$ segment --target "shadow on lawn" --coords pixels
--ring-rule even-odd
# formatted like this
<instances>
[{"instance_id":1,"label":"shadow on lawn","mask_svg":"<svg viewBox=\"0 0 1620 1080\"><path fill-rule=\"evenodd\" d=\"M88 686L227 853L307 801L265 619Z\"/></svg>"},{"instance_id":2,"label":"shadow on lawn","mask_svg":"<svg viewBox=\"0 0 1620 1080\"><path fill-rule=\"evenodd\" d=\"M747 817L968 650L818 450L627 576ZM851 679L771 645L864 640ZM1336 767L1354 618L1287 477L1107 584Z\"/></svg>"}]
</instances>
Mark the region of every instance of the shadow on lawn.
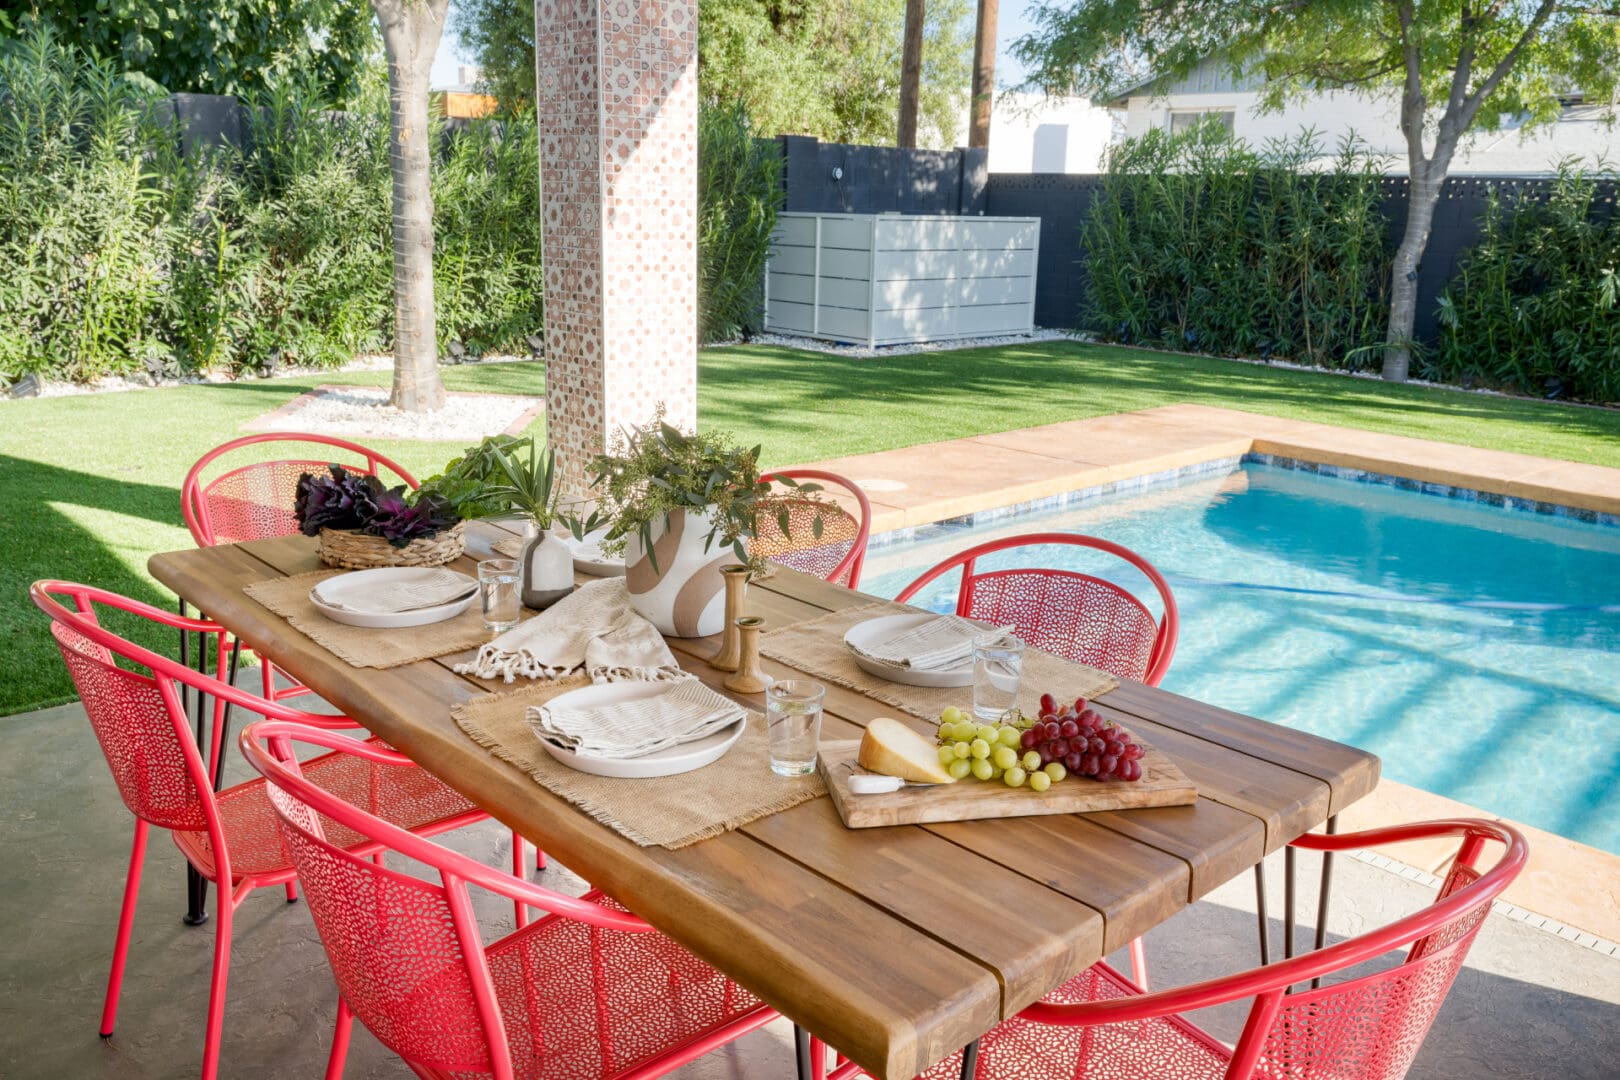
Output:
<instances>
[{"instance_id":1,"label":"shadow on lawn","mask_svg":"<svg viewBox=\"0 0 1620 1080\"><path fill-rule=\"evenodd\" d=\"M706 364L701 372L705 390L737 401L775 425L801 415L806 400L845 404L857 399L913 403L923 409L954 399L965 405L977 397L990 409L999 397L1039 402L1044 391L1054 404L1052 419L1065 419L1063 402L1109 403L1089 412L1111 412L1179 401L1243 408L1284 405L1297 413L1303 405L1346 411L1340 423L1350 422L1353 415L1386 417L1420 435L1428 430L1422 418L1535 421L1566 432L1620 439L1620 411L1541 402L1245 364L1213 358L1171 356L1074 343L1060 342L873 358L850 357L771 346L748 346L746 363ZM762 382L779 392L755 397ZM728 356L724 349L709 354L716 359Z\"/></svg>"},{"instance_id":2,"label":"shadow on lawn","mask_svg":"<svg viewBox=\"0 0 1620 1080\"><path fill-rule=\"evenodd\" d=\"M65 505L142 519L166 526L181 525L178 488L140 483L0 455L0 475L5 478L0 501L0 549L7 553L0 565L0 593L9 599L0 608L0 715L67 701L76 696L48 629L48 619L24 597L35 580L54 578L98 586L165 609L173 607L174 598L134 571L113 545L57 507ZM176 637L132 617L109 613L108 627L166 656L175 653Z\"/></svg>"}]
</instances>

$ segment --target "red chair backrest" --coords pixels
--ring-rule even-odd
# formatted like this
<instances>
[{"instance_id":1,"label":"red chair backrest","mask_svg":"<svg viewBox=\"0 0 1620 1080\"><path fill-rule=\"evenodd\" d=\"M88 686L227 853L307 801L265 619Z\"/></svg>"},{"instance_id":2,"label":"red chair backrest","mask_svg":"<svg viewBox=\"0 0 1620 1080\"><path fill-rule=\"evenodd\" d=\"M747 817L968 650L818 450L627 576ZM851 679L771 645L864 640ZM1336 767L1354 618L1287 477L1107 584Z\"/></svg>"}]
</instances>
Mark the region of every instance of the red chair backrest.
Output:
<instances>
[{"instance_id":1,"label":"red chair backrest","mask_svg":"<svg viewBox=\"0 0 1620 1080\"><path fill-rule=\"evenodd\" d=\"M818 484L829 494L836 494L828 485L839 487L856 503L858 514L852 514L845 506L796 496L791 486L782 485L772 494L769 510L761 513L751 550L779 563L853 589L857 587L870 534L871 508L866 495L854 482L834 473L813 469L787 469L764 475L767 483L787 478L796 482ZM789 529L785 534L778 519L779 511L787 511ZM812 523L819 517L821 524L819 537Z\"/></svg>"},{"instance_id":2,"label":"red chair backrest","mask_svg":"<svg viewBox=\"0 0 1620 1080\"><path fill-rule=\"evenodd\" d=\"M269 794L341 994L357 1017L387 1046L414 1065L443 1071L489 1073L502 1080L512 1075L509 1041L466 885L472 883L509 895L517 894L554 915L598 926L637 932L650 929L634 915L518 881L388 823L313 782L299 770L292 746L295 741L353 755L384 766L416 767L408 758L382 747L292 723L267 720L247 726L238 738L242 754L269 782ZM346 852L324 834L334 823L426 867L426 877L403 874Z\"/></svg>"},{"instance_id":3,"label":"red chair backrest","mask_svg":"<svg viewBox=\"0 0 1620 1080\"><path fill-rule=\"evenodd\" d=\"M898 594L897 601L907 602L933 580L960 566L962 572L955 612L962 616L1013 626L1015 635L1028 645L1117 675L1159 685L1173 656L1179 629L1178 609L1167 581L1147 560L1126 547L1095 537L1065 533L1035 533L989 541L956 554L923 574ZM1091 548L1116 556L1138 569L1157 589L1165 611L1160 621L1132 593L1105 579L1073 571L1043 568L1000 569L977 573L976 561L983 556L1010 549L1041 545L1060 545Z\"/></svg>"},{"instance_id":4,"label":"red chair backrest","mask_svg":"<svg viewBox=\"0 0 1620 1080\"><path fill-rule=\"evenodd\" d=\"M1228 1078L1313 1076L1350 1080L1399 1080L1409 1068L1495 899L1522 869L1528 856L1524 837L1508 825L1479 819L1452 819L1333 836L1310 834L1295 841L1296 846L1319 850L1345 850L1413 840L1460 837L1453 865L1434 903L1405 918L1321 950L1250 971L1158 993L1083 1004L1038 1004L1019 1015L1039 1023L1076 1025L1127 1024L1253 997L1248 1021L1234 1049ZM1404 961L1367 975L1290 994L1285 990L1344 972L1409 946ZM1475 866L1487 841L1501 842L1507 848L1495 865L1482 874Z\"/></svg>"},{"instance_id":5,"label":"red chair backrest","mask_svg":"<svg viewBox=\"0 0 1620 1080\"><path fill-rule=\"evenodd\" d=\"M189 470L182 488L182 513L197 545L208 546L289 535L299 532L294 510L297 481L302 474L324 472L329 464L339 464L354 472L374 474L392 486L394 481L380 471L386 469L413 490L419 485L412 475L387 457L359 444L328 436L309 433L271 432L242 437L210 450ZM202 472L223 456L249 446L271 442L307 444L333 448L344 453L323 456L252 462L232 468L204 484Z\"/></svg>"}]
</instances>

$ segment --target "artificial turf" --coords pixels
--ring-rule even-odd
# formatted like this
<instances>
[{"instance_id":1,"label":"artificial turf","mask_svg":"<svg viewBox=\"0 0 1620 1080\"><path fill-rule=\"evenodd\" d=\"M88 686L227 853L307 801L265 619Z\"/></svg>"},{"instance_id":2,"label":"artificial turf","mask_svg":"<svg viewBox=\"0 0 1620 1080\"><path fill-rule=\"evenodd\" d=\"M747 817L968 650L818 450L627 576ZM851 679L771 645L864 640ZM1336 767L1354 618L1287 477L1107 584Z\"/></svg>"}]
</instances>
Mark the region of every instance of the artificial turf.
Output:
<instances>
[{"instance_id":1,"label":"artificial turf","mask_svg":"<svg viewBox=\"0 0 1620 1080\"><path fill-rule=\"evenodd\" d=\"M778 347L742 346L706 350L700 358L699 407L703 427L731 429L745 442L764 444L767 464L782 465L1180 402L1193 402L1601 465L1620 466L1620 412L1377 382L1218 360L1060 341L873 359L842 357ZM0 406L0 716L71 699L66 671L25 591L32 580L53 576L98 584L167 608L174 599L145 574L148 555L191 545L179 512L178 489L188 467L206 450L241 433L241 425L316 384L384 384L387 373L350 373L10 402ZM542 394L544 368L536 362L445 369L449 389ZM375 447L425 478L461 449L455 443L374 441ZM173 648L167 633L145 637L154 648Z\"/></svg>"}]
</instances>

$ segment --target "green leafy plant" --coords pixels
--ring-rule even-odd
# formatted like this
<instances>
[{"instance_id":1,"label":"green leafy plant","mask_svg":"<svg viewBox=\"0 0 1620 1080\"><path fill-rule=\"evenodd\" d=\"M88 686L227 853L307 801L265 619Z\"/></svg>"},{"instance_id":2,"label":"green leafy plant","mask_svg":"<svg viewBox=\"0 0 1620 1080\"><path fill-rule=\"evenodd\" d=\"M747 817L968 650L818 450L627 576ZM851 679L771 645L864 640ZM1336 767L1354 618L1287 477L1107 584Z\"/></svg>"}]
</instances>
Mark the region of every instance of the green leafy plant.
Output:
<instances>
[{"instance_id":1,"label":"green leafy plant","mask_svg":"<svg viewBox=\"0 0 1620 1080\"><path fill-rule=\"evenodd\" d=\"M702 341L722 341L759 326L763 296L761 287L778 213L786 195L781 186L782 157L774 144L756 138L740 103L702 108L699 115L699 330Z\"/></svg>"},{"instance_id":2,"label":"green leafy plant","mask_svg":"<svg viewBox=\"0 0 1620 1080\"><path fill-rule=\"evenodd\" d=\"M586 520L570 512L560 516L577 538L606 525L602 551L621 553L629 536L637 535L655 573L660 573L654 545L655 522L668 529L674 512L705 512L713 525L705 539L705 551L718 543L731 548L738 561L757 573L764 568L764 558L750 552L746 543L756 535L761 514L773 513L785 536L790 533L787 507L774 505L772 484L762 480L759 462L762 447L742 448L726 433L686 433L664 421L661 408L651 423L618 433L608 451L592 460L592 489L598 492L599 503ZM819 502L820 486L778 478L801 501ZM810 524L817 539L824 526L819 511Z\"/></svg>"},{"instance_id":3,"label":"green leafy plant","mask_svg":"<svg viewBox=\"0 0 1620 1080\"><path fill-rule=\"evenodd\" d=\"M527 458L520 457L511 449L493 448L491 453L505 481L487 487L484 498L504 503L507 507L528 517L542 530L549 529L555 515L559 490L556 485L555 451L548 447L542 455L533 439L527 439Z\"/></svg>"},{"instance_id":4,"label":"green leafy plant","mask_svg":"<svg viewBox=\"0 0 1620 1080\"><path fill-rule=\"evenodd\" d=\"M533 493L535 485L521 483L522 468L517 455L526 450L532 464L536 453L533 439L501 434L488 437L448 462L442 471L423 482L418 490L418 497L434 496L444 499L460 517L468 520L508 514L515 509L509 488L527 488ZM537 501L547 506L555 502L554 498L548 496ZM551 456L548 450L546 457L549 464Z\"/></svg>"}]
</instances>

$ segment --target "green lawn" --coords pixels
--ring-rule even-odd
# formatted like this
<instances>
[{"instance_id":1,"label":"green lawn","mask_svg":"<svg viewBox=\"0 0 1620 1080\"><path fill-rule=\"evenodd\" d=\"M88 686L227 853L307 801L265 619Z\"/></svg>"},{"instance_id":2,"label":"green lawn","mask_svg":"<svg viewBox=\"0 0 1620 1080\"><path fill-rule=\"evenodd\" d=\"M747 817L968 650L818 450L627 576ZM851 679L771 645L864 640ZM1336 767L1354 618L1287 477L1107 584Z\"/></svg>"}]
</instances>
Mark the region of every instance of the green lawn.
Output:
<instances>
[{"instance_id":1,"label":"green lawn","mask_svg":"<svg viewBox=\"0 0 1620 1080\"><path fill-rule=\"evenodd\" d=\"M749 346L708 350L700 360L700 410L703 426L730 428L746 441L764 443L770 465L811 460L1179 402L1193 402L1620 467L1620 411L1581 408L1349 379L1205 359L1063 342L1045 343L873 360L834 357L784 348ZM17 402L0 409L0 715L67 701L72 691L40 617L24 595L31 580L52 576L88 581L168 607L173 599L146 576L145 561L152 552L190 546L178 507L178 486L191 463L207 449L240 433L241 425L317 383L383 384L383 372ZM537 394L543 390L543 367L526 363L446 370L449 388ZM460 450L457 444L378 442L376 447L424 477ZM165 635L150 640L167 649L173 642Z\"/></svg>"}]
</instances>

